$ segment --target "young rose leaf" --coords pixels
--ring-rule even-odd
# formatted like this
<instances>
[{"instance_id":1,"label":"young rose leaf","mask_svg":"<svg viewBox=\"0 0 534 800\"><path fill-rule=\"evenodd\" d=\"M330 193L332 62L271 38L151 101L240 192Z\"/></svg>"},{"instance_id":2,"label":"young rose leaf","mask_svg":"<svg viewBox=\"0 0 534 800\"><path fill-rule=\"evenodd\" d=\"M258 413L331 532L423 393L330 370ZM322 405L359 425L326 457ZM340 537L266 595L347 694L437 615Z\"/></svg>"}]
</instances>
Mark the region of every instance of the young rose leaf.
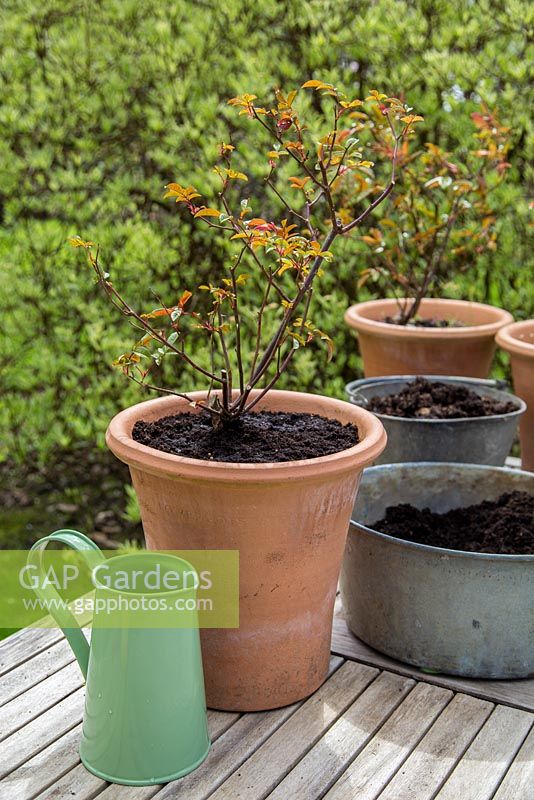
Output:
<instances>
[{"instance_id":1,"label":"young rose leaf","mask_svg":"<svg viewBox=\"0 0 534 800\"><path fill-rule=\"evenodd\" d=\"M227 156L231 154L235 149L234 145L223 143L225 142L221 142L219 145L219 154L222 156Z\"/></svg>"},{"instance_id":2,"label":"young rose leaf","mask_svg":"<svg viewBox=\"0 0 534 800\"><path fill-rule=\"evenodd\" d=\"M220 211L216 210L216 209L203 206L194 214L194 218L201 217L215 217L220 218Z\"/></svg>"},{"instance_id":3,"label":"young rose leaf","mask_svg":"<svg viewBox=\"0 0 534 800\"><path fill-rule=\"evenodd\" d=\"M93 246L93 242L89 241L85 241L79 236L69 237L68 241L72 247L76 247L89 248Z\"/></svg>"},{"instance_id":4,"label":"young rose leaf","mask_svg":"<svg viewBox=\"0 0 534 800\"><path fill-rule=\"evenodd\" d=\"M248 178L244 173L240 172L230 169L226 169L226 174L228 178L232 179L236 179L246 181L248 181Z\"/></svg>"},{"instance_id":5,"label":"young rose leaf","mask_svg":"<svg viewBox=\"0 0 534 800\"><path fill-rule=\"evenodd\" d=\"M304 189L305 185L309 182L310 178L309 176L303 177L305 178L291 177L289 179L291 188L299 189L300 190Z\"/></svg>"},{"instance_id":6,"label":"young rose leaf","mask_svg":"<svg viewBox=\"0 0 534 800\"><path fill-rule=\"evenodd\" d=\"M387 95L380 93L376 90L371 90L369 95L370 96L366 97L366 101L369 101L374 100L378 102L380 102L383 100L387 99Z\"/></svg>"},{"instance_id":7,"label":"young rose leaf","mask_svg":"<svg viewBox=\"0 0 534 800\"><path fill-rule=\"evenodd\" d=\"M167 190L163 199L170 197L175 197L177 202L183 202L190 203L192 200L201 196L193 186L184 187L177 183L171 183L164 186Z\"/></svg>"},{"instance_id":8,"label":"young rose leaf","mask_svg":"<svg viewBox=\"0 0 534 800\"><path fill-rule=\"evenodd\" d=\"M331 338L326 334L320 331L319 330L320 339L326 343L327 351L327 361L328 363L332 360L334 352L334 344Z\"/></svg>"},{"instance_id":9,"label":"young rose leaf","mask_svg":"<svg viewBox=\"0 0 534 800\"><path fill-rule=\"evenodd\" d=\"M182 294L178 302L178 306L183 309L192 296L193 296L191 291L185 290Z\"/></svg>"},{"instance_id":10,"label":"young rose leaf","mask_svg":"<svg viewBox=\"0 0 534 800\"><path fill-rule=\"evenodd\" d=\"M170 315L170 310L163 308L161 309L157 309L153 311L148 313L144 313L139 316L144 319L150 319L157 318Z\"/></svg>"},{"instance_id":11,"label":"young rose leaf","mask_svg":"<svg viewBox=\"0 0 534 800\"><path fill-rule=\"evenodd\" d=\"M228 104L234 106L242 106L246 107L252 104L253 100L257 99L257 96L253 94L244 94L228 100Z\"/></svg>"},{"instance_id":12,"label":"young rose leaf","mask_svg":"<svg viewBox=\"0 0 534 800\"><path fill-rule=\"evenodd\" d=\"M282 259L282 265L278 270L276 274L281 277L287 270L296 268L296 264L290 260L288 259Z\"/></svg>"},{"instance_id":13,"label":"young rose leaf","mask_svg":"<svg viewBox=\"0 0 534 800\"><path fill-rule=\"evenodd\" d=\"M304 83L301 88L309 88L317 90L333 90L334 88L332 84L329 84L319 80L309 80Z\"/></svg>"},{"instance_id":14,"label":"young rose leaf","mask_svg":"<svg viewBox=\"0 0 534 800\"><path fill-rule=\"evenodd\" d=\"M119 356L119 357L112 362L112 366L124 368L130 366L130 365L139 363L141 361L141 357L138 353L134 352L123 354Z\"/></svg>"},{"instance_id":15,"label":"young rose leaf","mask_svg":"<svg viewBox=\"0 0 534 800\"><path fill-rule=\"evenodd\" d=\"M340 106L346 110L358 107L363 105L363 101L359 100L360 99L356 99L349 102L347 101L340 101Z\"/></svg>"},{"instance_id":16,"label":"young rose leaf","mask_svg":"<svg viewBox=\"0 0 534 800\"><path fill-rule=\"evenodd\" d=\"M361 272L357 282L357 289L363 288L371 276L372 270L370 269L366 269Z\"/></svg>"},{"instance_id":17,"label":"young rose leaf","mask_svg":"<svg viewBox=\"0 0 534 800\"><path fill-rule=\"evenodd\" d=\"M289 332L288 335L293 341L293 345L294 349L298 349L301 346L306 346L306 340L301 334L294 332Z\"/></svg>"},{"instance_id":18,"label":"young rose leaf","mask_svg":"<svg viewBox=\"0 0 534 800\"><path fill-rule=\"evenodd\" d=\"M287 96L286 101L287 106L291 107L297 95L297 90L292 90Z\"/></svg>"}]
</instances>

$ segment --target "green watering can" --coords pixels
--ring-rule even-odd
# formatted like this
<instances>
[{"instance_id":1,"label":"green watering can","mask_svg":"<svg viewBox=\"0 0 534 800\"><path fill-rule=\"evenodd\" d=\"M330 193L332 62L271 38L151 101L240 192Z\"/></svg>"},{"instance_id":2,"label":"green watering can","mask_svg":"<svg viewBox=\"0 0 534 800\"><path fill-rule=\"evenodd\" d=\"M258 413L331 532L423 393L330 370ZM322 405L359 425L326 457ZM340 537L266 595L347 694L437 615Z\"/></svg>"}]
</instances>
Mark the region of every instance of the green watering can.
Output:
<instances>
[{"instance_id":1,"label":"green watering can","mask_svg":"<svg viewBox=\"0 0 534 800\"><path fill-rule=\"evenodd\" d=\"M196 611L189 611L194 626L169 628L173 617L165 619L165 627L109 627L125 617L97 610L106 603L124 608L128 602L138 606L144 598L152 603L164 602L172 614L177 601L183 606L186 601L189 608L195 604L198 579L194 568L184 560L173 555L143 551L105 559L97 545L81 533L70 530L60 530L38 541L29 552L28 563L45 575L44 552L49 542L59 542L81 552L94 577L95 590L93 626L90 645L68 608L62 605L59 596L51 584L35 590L63 631L73 650L87 683L80 756L87 769L106 781L134 786L166 783L189 773L203 762L210 750L198 624ZM150 591L144 587L142 592L111 588L114 576L128 576L156 569L162 574L179 574L183 579L181 589ZM97 576L105 572L106 582Z\"/></svg>"}]
</instances>

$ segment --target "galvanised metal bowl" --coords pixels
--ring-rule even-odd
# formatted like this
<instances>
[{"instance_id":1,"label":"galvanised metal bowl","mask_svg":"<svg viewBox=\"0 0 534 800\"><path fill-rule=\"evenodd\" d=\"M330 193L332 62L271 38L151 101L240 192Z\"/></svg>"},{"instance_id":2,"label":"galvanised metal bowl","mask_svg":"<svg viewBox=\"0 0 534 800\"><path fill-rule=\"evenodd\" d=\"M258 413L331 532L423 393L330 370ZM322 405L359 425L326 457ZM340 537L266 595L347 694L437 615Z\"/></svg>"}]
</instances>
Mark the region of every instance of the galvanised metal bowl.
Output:
<instances>
[{"instance_id":1,"label":"galvanised metal bowl","mask_svg":"<svg viewBox=\"0 0 534 800\"><path fill-rule=\"evenodd\" d=\"M489 417L478 417L454 419L410 419L381 414L376 414L384 426L388 436L387 446L375 464L423 461L435 461L503 466L511 449L521 415L526 411L526 404L522 399L502 389L497 381L434 375L424 375L427 380L465 386L479 395L489 396L499 401L513 401L517 407L515 411ZM346 389L349 401L367 409L369 400L375 396L384 396L397 393L418 376L413 375L360 379L347 384Z\"/></svg>"},{"instance_id":2,"label":"galvanised metal bowl","mask_svg":"<svg viewBox=\"0 0 534 800\"><path fill-rule=\"evenodd\" d=\"M519 490L534 494L534 473L512 469L444 463L407 463L371 467L364 471L350 526L341 575L341 595L348 626L357 637L377 650L402 661L433 671L470 677L507 679L534 676L534 555L500 555L465 552L411 543L374 530L368 526L383 517L388 506L405 503L439 512L496 498L506 491Z\"/></svg>"}]
</instances>

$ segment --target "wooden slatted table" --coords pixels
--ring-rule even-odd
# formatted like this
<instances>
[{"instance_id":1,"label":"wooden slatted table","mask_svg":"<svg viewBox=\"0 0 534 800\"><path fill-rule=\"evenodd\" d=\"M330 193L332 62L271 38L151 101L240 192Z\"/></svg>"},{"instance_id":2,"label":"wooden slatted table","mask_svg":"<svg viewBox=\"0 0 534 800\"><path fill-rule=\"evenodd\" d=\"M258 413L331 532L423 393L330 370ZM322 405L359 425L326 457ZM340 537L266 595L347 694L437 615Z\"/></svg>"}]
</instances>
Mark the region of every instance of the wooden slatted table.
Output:
<instances>
[{"instance_id":1,"label":"wooden slatted table","mask_svg":"<svg viewBox=\"0 0 534 800\"><path fill-rule=\"evenodd\" d=\"M340 616L335 621L329 678L317 693L305 701L280 710L248 714L209 711L209 723L213 744L209 757L197 771L167 786L138 788L110 785L85 770L78 757L84 690L81 673L61 632L53 630L23 630L0 644L0 799L5 800L55 799L84 800L149 800L202 800L320 800L375 800L534 800L534 681L469 681L422 673L376 653L352 637Z\"/></svg>"}]
</instances>

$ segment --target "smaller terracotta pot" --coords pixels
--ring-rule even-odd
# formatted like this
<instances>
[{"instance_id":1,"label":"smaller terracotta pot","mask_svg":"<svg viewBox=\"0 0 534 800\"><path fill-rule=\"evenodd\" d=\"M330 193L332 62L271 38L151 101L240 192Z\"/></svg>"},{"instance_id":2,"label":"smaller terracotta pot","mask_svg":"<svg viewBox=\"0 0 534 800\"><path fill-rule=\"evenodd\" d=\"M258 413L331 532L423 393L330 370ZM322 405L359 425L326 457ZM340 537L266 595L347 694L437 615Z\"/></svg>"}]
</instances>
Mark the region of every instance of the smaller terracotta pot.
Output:
<instances>
[{"instance_id":1,"label":"smaller terracotta pot","mask_svg":"<svg viewBox=\"0 0 534 800\"><path fill-rule=\"evenodd\" d=\"M534 471L534 320L511 323L497 332L496 340L499 346L510 354L515 392L527 403L527 409L520 422L520 433L522 468L526 470Z\"/></svg>"},{"instance_id":2,"label":"smaller terracotta pot","mask_svg":"<svg viewBox=\"0 0 534 800\"><path fill-rule=\"evenodd\" d=\"M384 299L361 303L351 306L345 313L345 322L358 333L360 348L364 364L365 377L412 374L452 375L471 377L488 377L495 349L494 336L500 328L514 320L511 314L497 307L466 301L443 299L424 299L420 307L420 316L424 318L447 319L462 323L461 327L429 328L389 324L383 321L385 317L394 316L399 309L395 299Z\"/></svg>"}]
</instances>

